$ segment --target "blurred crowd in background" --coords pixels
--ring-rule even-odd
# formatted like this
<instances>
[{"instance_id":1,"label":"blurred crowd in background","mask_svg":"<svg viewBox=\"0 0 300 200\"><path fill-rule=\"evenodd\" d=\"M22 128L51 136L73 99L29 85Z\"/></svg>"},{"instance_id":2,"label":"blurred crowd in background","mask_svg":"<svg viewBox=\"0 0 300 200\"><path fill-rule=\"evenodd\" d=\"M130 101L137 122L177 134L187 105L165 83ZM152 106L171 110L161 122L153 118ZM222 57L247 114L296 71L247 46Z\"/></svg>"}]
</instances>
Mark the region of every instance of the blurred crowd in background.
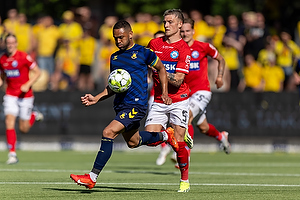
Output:
<instances>
[{"instance_id":1,"label":"blurred crowd in background","mask_svg":"<svg viewBox=\"0 0 300 200\"><path fill-rule=\"evenodd\" d=\"M4 38L7 33L13 33L17 37L19 50L24 51L31 55L37 62L42 71L41 77L33 87L34 91L39 92L48 90L55 91L92 91L105 86L109 72L109 60L112 53L118 50L115 45L112 33L112 27L119 20L118 16L107 16L102 24L93 17L89 7L80 7L75 10L68 10L63 13L61 23L56 25L52 16L40 16L33 25L28 22L25 14L19 13L17 9L12 9L7 12L7 18L0 22L0 53L5 52ZM204 15L196 9L184 13L186 18L192 18L195 22L195 39L201 41L210 43L217 48L226 61L226 71L224 76L225 84L221 89L217 90L214 85L217 71L217 63L213 59L209 60L209 75L212 91L226 92L232 90L240 91L269 92L294 91L300 83L300 78L294 69L300 59L300 21L293 34L286 30L274 31L274 27L268 27L265 23L265 19L262 13L249 11L239 16L230 15L225 19L221 16ZM139 13L134 16L128 16L124 17L132 26L134 34L134 43L146 46L156 32L164 29L162 22L162 16L154 16L148 13Z\"/></svg>"}]
</instances>

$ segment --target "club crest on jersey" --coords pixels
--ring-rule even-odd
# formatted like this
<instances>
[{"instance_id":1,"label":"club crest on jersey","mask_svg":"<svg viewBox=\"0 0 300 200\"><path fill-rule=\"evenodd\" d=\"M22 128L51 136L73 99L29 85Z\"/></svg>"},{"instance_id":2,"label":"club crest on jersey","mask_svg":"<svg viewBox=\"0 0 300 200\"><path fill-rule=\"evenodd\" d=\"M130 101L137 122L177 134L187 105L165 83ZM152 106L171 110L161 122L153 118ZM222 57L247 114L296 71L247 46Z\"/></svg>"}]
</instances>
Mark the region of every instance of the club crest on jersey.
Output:
<instances>
[{"instance_id":1,"label":"club crest on jersey","mask_svg":"<svg viewBox=\"0 0 300 200\"><path fill-rule=\"evenodd\" d=\"M191 54L194 59L197 59L199 56L199 52L197 51L193 51L192 54Z\"/></svg>"},{"instance_id":2,"label":"club crest on jersey","mask_svg":"<svg viewBox=\"0 0 300 200\"><path fill-rule=\"evenodd\" d=\"M18 63L15 59L12 63L12 67L17 67L18 65Z\"/></svg>"},{"instance_id":3,"label":"club crest on jersey","mask_svg":"<svg viewBox=\"0 0 300 200\"><path fill-rule=\"evenodd\" d=\"M131 57L132 59L136 59L137 57L138 52L133 52Z\"/></svg>"},{"instance_id":4,"label":"club crest on jersey","mask_svg":"<svg viewBox=\"0 0 300 200\"><path fill-rule=\"evenodd\" d=\"M177 51L172 51L170 54L171 58L175 59L178 58L179 54L179 52Z\"/></svg>"}]
</instances>

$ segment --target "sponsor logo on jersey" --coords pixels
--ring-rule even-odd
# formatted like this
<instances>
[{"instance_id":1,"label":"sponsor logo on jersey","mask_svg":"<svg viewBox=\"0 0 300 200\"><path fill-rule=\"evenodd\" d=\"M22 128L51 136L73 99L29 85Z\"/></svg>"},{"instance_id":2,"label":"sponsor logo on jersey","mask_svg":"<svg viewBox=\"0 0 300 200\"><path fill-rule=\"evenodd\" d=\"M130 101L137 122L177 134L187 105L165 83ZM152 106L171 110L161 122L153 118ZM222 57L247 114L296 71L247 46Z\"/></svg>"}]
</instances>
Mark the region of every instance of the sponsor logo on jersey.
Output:
<instances>
[{"instance_id":1,"label":"sponsor logo on jersey","mask_svg":"<svg viewBox=\"0 0 300 200\"><path fill-rule=\"evenodd\" d=\"M177 59L179 55L179 52L177 51L172 51L170 54L171 58L173 59Z\"/></svg>"},{"instance_id":2,"label":"sponsor logo on jersey","mask_svg":"<svg viewBox=\"0 0 300 200\"><path fill-rule=\"evenodd\" d=\"M127 114L123 112L119 117L120 119L124 119Z\"/></svg>"},{"instance_id":3,"label":"sponsor logo on jersey","mask_svg":"<svg viewBox=\"0 0 300 200\"><path fill-rule=\"evenodd\" d=\"M199 62L197 61L191 61L189 69L191 71L195 71L200 69L199 64Z\"/></svg>"},{"instance_id":4,"label":"sponsor logo on jersey","mask_svg":"<svg viewBox=\"0 0 300 200\"><path fill-rule=\"evenodd\" d=\"M175 62L169 62L163 61L163 63L165 67L167 72L171 73L175 73L177 63Z\"/></svg>"},{"instance_id":5,"label":"sponsor logo on jersey","mask_svg":"<svg viewBox=\"0 0 300 200\"><path fill-rule=\"evenodd\" d=\"M197 59L199 56L199 52L195 50L196 51L191 52L193 53L191 54L194 59Z\"/></svg>"},{"instance_id":6,"label":"sponsor logo on jersey","mask_svg":"<svg viewBox=\"0 0 300 200\"><path fill-rule=\"evenodd\" d=\"M134 110L134 107L131 112L129 114L129 118L134 118L135 116L138 112Z\"/></svg>"},{"instance_id":7,"label":"sponsor logo on jersey","mask_svg":"<svg viewBox=\"0 0 300 200\"><path fill-rule=\"evenodd\" d=\"M18 65L18 61L14 60L12 63L12 67L17 67Z\"/></svg>"},{"instance_id":8,"label":"sponsor logo on jersey","mask_svg":"<svg viewBox=\"0 0 300 200\"><path fill-rule=\"evenodd\" d=\"M20 73L18 69L14 69L16 70L5 70L6 77L10 78L19 77L20 75Z\"/></svg>"},{"instance_id":9,"label":"sponsor logo on jersey","mask_svg":"<svg viewBox=\"0 0 300 200\"><path fill-rule=\"evenodd\" d=\"M117 60L117 55L113 57L113 60Z\"/></svg>"}]
</instances>

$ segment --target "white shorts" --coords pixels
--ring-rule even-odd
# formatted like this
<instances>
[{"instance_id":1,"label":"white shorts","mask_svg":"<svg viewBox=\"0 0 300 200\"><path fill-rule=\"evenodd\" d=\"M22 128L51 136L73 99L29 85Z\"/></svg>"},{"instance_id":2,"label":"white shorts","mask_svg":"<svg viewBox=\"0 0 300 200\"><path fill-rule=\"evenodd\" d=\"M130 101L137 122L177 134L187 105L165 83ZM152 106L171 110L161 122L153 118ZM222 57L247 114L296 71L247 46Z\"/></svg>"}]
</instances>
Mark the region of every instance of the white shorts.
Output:
<instances>
[{"instance_id":1,"label":"white shorts","mask_svg":"<svg viewBox=\"0 0 300 200\"><path fill-rule=\"evenodd\" d=\"M3 100L4 114L6 115L11 114L9 115L19 116L20 119L25 120L29 120L31 117L32 110L34 101L34 97L20 98L14 96L8 95L4 95Z\"/></svg>"},{"instance_id":2,"label":"white shorts","mask_svg":"<svg viewBox=\"0 0 300 200\"><path fill-rule=\"evenodd\" d=\"M153 102L152 106L149 111L146 121L145 126L152 124L158 124L162 125L165 130L167 127L168 122L172 124L181 126L186 128L188 127L189 113L188 115L189 109L189 101L188 99L180 102L173 103L170 105L166 105L162 103L159 103Z\"/></svg>"},{"instance_id":3,"label":"white shorts","mask_svg":"<svg viewBox=\"0 0 300 200\"><path fill-rule=\"evenodd\" d=\"M197 123L197 125L201 124L205 119L206 117L205 112L206 114L206 108L208 105L211 99L212 94L210 91L200 90L202 91L198 91L192 95L189 99L190 103L190 109L192 113L194 118L198 115L200 115L200 117Z\"/></svg>"}]
</instances>

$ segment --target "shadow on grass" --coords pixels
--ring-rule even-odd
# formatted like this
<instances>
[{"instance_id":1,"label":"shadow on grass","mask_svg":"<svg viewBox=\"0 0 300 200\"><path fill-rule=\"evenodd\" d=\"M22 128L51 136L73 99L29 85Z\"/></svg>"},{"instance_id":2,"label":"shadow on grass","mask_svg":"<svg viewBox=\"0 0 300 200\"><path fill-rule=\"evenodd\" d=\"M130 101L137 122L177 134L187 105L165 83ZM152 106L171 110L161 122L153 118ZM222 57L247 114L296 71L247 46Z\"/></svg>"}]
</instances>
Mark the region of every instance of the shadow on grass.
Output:
<instances>
[{"instance_id":1,"label":"shadow on grass","mask_svg":"<svg viewBox=\"0 0 300 200\"><path fill-rule=\"evenodd\" d=\"M132 191L144 192L161 191L162 189L141 188L120 187L108 186L107 186L95 186L92 190L86 189L75 189L57 188L44 188L42 189L49 190L64 192L77 192L89 194L97 192L134 192Z\"/></svg>"},{"instance_id":2,"label":"shadow on grass","mask_svg":"<svg viewBox=\"0 0 300 200\"><path fill-rule=\"evenodd\" d=\"M143 174L147 174L162 175L172 175L176 174L177 175L176 173L172 172L166 172L150 171L136 171L133 173L137 174L139 173ZM117 173L132 174L132 171L127 171L121 170L123 171L119 170L116 170L111 172Z\"/></svg>"}]
</instances>

